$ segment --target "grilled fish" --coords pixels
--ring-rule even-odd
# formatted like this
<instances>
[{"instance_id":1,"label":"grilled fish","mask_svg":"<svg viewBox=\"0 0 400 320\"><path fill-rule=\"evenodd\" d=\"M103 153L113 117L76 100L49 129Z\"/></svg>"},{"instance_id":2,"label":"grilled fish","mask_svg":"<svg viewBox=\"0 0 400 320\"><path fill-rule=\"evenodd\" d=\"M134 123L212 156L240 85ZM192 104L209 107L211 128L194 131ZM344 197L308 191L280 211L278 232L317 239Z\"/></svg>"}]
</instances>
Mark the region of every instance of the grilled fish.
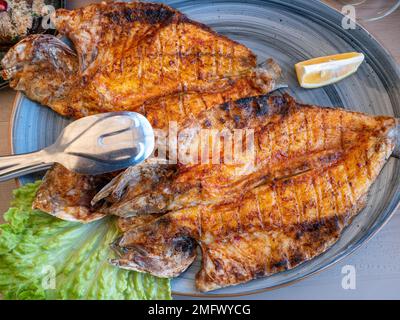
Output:
<instances>
[{"instance_id":1,"label":"grilled fish","mask_svg":"<svg viewBox=\"0 0 400 320\"><path fill-rule=\"evenodd\" d=\"M182 130L193 130L192 138L185 141L188 145L199 145L200 133L202 129L213 129L219 132L228 131L232 137L238 129L254 129L254 152L243 153L238 163L227 164L221 155L219 163L212 163L213 153L204 165L204 160L199 164L179 165L177 169L164 178L157 179L157 183L147 190L139 189L132 182L120 198L112 199L108 202L115 202L107 209L110 213L124 217L143 214L167 212L201 204L215 204L239 198L256 186L323 166L324 162L336 157L361 137L377 130L386 118L375 117L336 109L322 108L298 104L288 94L281 96L274 95L245 98L223 104L203 112L194 119L190 119L182 126ZM133 172L129 171L117 177L115 184L120 191L120 180L127 180ZM226 154L224 139L228 136L220 134L220 155Z\"/></svg>"},{"instance_id":2,"label":"grilled fish","mask_svg":"<svg viewBox=\"0 0 400 320\"><path fill-rule=\"evenodd\" d=\"M196 278L196 285L199 290L206 291L237 284L292 268L324 252L337 240L344 228L365 205L369 188L375 180L394 148L395 138L398 134L395 119L390 117L371 116L339 109L321 108L296 103L287 95L283 104L290 104L285 108L278 104L276 108L279 112L271 117L280 117L276 124L280 129L280 136L262 128L263 138L270 142L260 144L260 153L269 155L268 159L273 161L274 150L279 151L281 159L268 169L269 178L259 185L240 194L234 199L220 203L201 203L170 212L143 223L143 218L139 216L139 222L134 218L124 219L124 234L113 245L120 258L111 260L112 264L123 268L146 272L162 277L176 277L192 264L196 256L196 247L200 245L202 254L202 266ZM291 170L299 154L308 155L303 161L305 170ZM281 174L282 163L289 162L287 174ZM262 101L265 97L254 98ZM135 224L131 229L129 223Z\"/></svg>"},{"instance_id":3,"label":"grilled fish","mask_svg":"<svg viewBox=\"0 0 400 320\"><path fill-rule=\"evenodd\" d=\"M114 179L110 185L110 174L94 177L86 176L71 172L59 165L54 166L45 176L36 196L33 207L63 219L84 222L89 222L103 217L107 212L103 210L99 211L98 201L110 194L120 194L115 198L119 199L122 192L128 183L138 190L150 190L161 177L166 178L175 169L162 165L145 163L143 165L130 168L122 176L118 177L119 182L125 182L116 184ZM220 103L249 94L256 94L273 90L279 85L279 80L282 76L279 68L271 59L255 70L260 77L251 75L251 80L258 79L258 84L250 84L250 82L238 82L229 89L218 94L208 94L213 103ZM194 98L188 105L184 113L179 110L167 112L159 106L137 111L145 115L155 129L167 130L170 121L175 121L178 126L188 118L193 118L203 110L209 108L212 104L203 104L206 99L206 95L199 96L202 102L201 106ZM89 201L74 203L75 197L70 197L70 191L63 186L74 186L74 192ZM92 197L98 193L101 188L102 192L97 196L96 201L90 201ZM184 95L180 98L189 98L194 95ZM82 211L91 214L82 215ZM173 106L167 103L162 106ZM102 189L106 184L107 190ZM92 181L88 186L87 181Z\"/></svg>"},{"instance_id":4,"label":"grilled fish","mask_svg":"<svg viewBox=\"0 0 400 320\"><path fill-rule=\"evenodd\" d=\"M34 35L25 39L12 48L2 60L5 78L10 80L10 86L25 93L29 98L50 107L60 114L75 118L101 112L126 110L141 111L156 121L167 121L171 118L181 117L195 112L196 108L202 109L226 100L219 94L232 95L232 99L254 92L265 93L272 88L268 74L257 68L255 55L244 46L214 32L206 26L191 20L181 13L171 8L161 4L135 2L127 3L93 4L80 9L70 11L63 9L56 10L55 25L59 33L67 37L73 42L74 52L62 41L50 35ZM160 112L165 116L160 119Z\"/></svg>"},{"instance_id":5,"label":"grilled fish","mask_svg":"<svg viewBox=\"0 0 400 320\"><path fill-rule=\"evenodd\" d=\"M31 35L12 48L2 60L3 76L10 80L10 86L25 93L29 98L49 107L61 115L76 118L102 112L126 110L139 112L146 116L154 128L165 129L171 120L179 123L215 105L248 96L266 93L280 86L280 69L272 60L256 66L256 56L244 46L214 32L206 26L191 20L181 13L165 5L135 2L123 3L96 4L72 11L61 9L56 11L55 24L58 31L72 41L74 50L56 37L49 35ZM57 165L47 174L33 206L62 218L76 219L86 222L103 216L87 200L109 181L107 176L93 178L72 173ZM73 186L75 194L82 194L79 198L71 197L64 185ZM135 175L140 176L144 171L135 169ZM149 181L146 173L142 180Z\"/></svg>"}]
</instances>

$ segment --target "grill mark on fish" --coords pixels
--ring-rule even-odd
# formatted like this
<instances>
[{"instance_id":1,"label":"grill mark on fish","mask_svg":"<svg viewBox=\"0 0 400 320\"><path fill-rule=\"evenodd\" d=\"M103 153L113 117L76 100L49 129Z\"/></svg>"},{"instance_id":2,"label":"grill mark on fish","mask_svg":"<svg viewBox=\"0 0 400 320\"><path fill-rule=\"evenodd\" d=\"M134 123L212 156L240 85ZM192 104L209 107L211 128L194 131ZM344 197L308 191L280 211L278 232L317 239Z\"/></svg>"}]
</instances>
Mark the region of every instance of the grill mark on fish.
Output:
<instances>
[{"instance_id":1,"label":"grill mark on fish","mask_svg":"<svg viewBox=\"0 0 400 320\"><path fill-rule=\"evenodd\" d=\"M287 157L292 153L291 150L291 146L293 146L296 142L295 134L295 130L292 126L292 122L291 120L284 122L287 124L286 127L287 134L286 136L288 137L287 146Z\"/></svg>"},{"instance_id":2,"label":"grill mark on fish","mask_svg":"<svg viewBox=\"0 0 400 320\"><path fill-rule=\"evenodd\" d=\"M178 36L177 39L177 48L176 59L178 63L178 69L177 67L178 73L178 82L180 87L182 91L185 91L185 84L182 80L182 67L183 63L182 58L182 50L183 46L182 41L183 43L182 36L182 32L183 24L179 22L176 26L176 31Z\"/></svg>"},{"instance_id":3,"label":"grill mark on fish","mask_svg":"<svg viewBox=\"0 0 400 320\"><path fill-rule=\"evenodd\" d=\"M329 172L327 172L324 176L325 183L324 186L326 190L325 192L328 194L334 194L332 184L330 183L331 173ZM335 201L332 201L332 199L329 200L330 206L334 208L335 216L337 215L336 213L338 209L336 207ZM334 200L334 197L333 198Z\"/></svg>"},{"instance_id":4,"label":"grill mark on fish","mask_svg":"<svg viewBox=\"0 0 400 320\"><path fill-rule=\"evenodd\" d=\"M169 203L174 205L170 208L166 207L160 209L165 211L178 209L182 207L196 205L200 200L210 204L216 202L232 197L242 190L245 191L261 184L267 183L272 180L279 180L289 178L301 174L305 174L307 170L320 168L326 168L332 165L338 161L342 155L340 147L340 135L335 135L333 139L329 139L325 145L326 150L312 150L308 150L308 155L302 158L301 154L307 150L303 146L308 144L304 137L299 138L298 144L299 152L294 149L287 156L287 163L292 163L280 171L275 171L275 177L269 177L270 170L276 170L273 163L280 157L274 158L279 149L275 148L275 154L270 157L263 147L263 144L268 146L268 140L274 141L274 132L280 132L280 126L286 127L280 121L286 121L290 122L293 128L295 121L286 117L292 117L298 121L305 118L300 114L305 110L319 113L319 111L308 106L304 106L292 104L290 113L286 106L279 102L282 106L280 111L275 107L273 108L277 114L271 116L273 120L278 115L288 120L277 119L273 121L269 120L265 121L262 117L258 120L269 123L261 130L256 130L255 145L261 146L257 156L256 176L247 178L241 178L235 181L230 182L224 178L224 183L228 182L225 186L205 183L204 188L196 190L197 186L188 184L183 188L179 187L180 192L186 192L193 191L193 194L199 195L198 200L190 195L190 202L185 202L174 203L174 192L173 182L168 182L170 192L168 197L172 196ZM229 127L232 120L232 128L236 127L234 119L238 112L247 113L242 119L258 119L257 114L259 105L257 102L260 97L255 97L251 99L241 99L234 103L226 103L212 111L204 117L200 116L197 120L200 124L207 124L207 127L215 125L219 126L213 119L217 121L221 113L231 116L233 119L229 120L224 114L224 125ZM309 130L302 124L291 131L296 132L296 130ZM210 170L209 175L205 176L202 181L207 181L208 177L213 177L214 174ZM259 134L264 132L266 134L262 144ZM184 170L180 167L181 172L189 175L191 171ZM275 96L271 96L272 101L279 101ZM358 135L364 134L360 126ZM310 124L308 125L317 128L318 124ZM333 119L338 117L330 115L328 119ZM248 122L257 127L257 122ZM316 211L321 212L322 208L320 205ZM325 112L337 112L337 111L329 109ZM209 190L212 190L210 196L219 198L210 198ZM281 141L280 143L284 148L286 147ZM196 166L193 168L201 168L201 166ZM319 193L317 197L322 197ZM135 204L135 210L138 210ZM180 197L185 201L185 198ZM150 209L147 206L146 210ZM248 124L243 125L248 126Z\"/></svg>"},{"instance_id":5,"label":"grill mark on fish","mask_svg":"<svg viewBox=\"0 0 400 320\"><path fill-rule=\"evenodd\" d=\"M217 38L225 49L226 55L220 58L228 61L233 59L237 61L246 55L246 65L240 64L235 72L238 77L245 71L255 67L255 56L250 51L236 43L216 34L203 25L191 21L178 12L164 6L163 10L169 11L178 18L171 20L166 19L165 23L155 24L145 24L140 27L136 24L126 26L124 33L120 24L127 19L114 18L118 23L104 27L108 18L103 15L111 12L109 8L102 4L89 6L75 11L62 10L58 12L57 26L61 29L60 32L65 34L73 40L83 64L85 87L75 90L83 96L90 97L89 101L76 97L72 99L64 99L69 101L69 106L60 98L50 102L50 106L63 114L73 115L77 117L98 112L112 111L118 108L141 108L143 101L131 102L135 100L119 92L114 96L114 92L125 86L115 86L109 87L107 83L98 83L91 85L92 81L101 80L111 80L115 71L121 70L125 71L130 69L129 61L144 68L143 63L135 63L143 58L144 52L130 54L121 56L124 49L128 47L128 42L133 40L133 33L138 34L135 38L135 45L145 48L148 54L147 58L161 59L164 55L164 49L157 49L157 44L161 31L165 38L167 30L172 31L178 24L186 26L184 39L180 36L180 40L188 44L187 51L177 50L172 54L184 56L190 55L190 47L191 35L195 40L198 36L208 43L215 43ZM136 79L134 85L139 87L134 90L138 99L154 98L148 91L155 92L146 79L146 93L143 89L143 79ZM112 10L112 16L115 11L121 11L125 8L134 8L139 7L144 8L150 4L130 3L132 4L120 4ZM202 49L196 44L202 41L195 41L193 51L197 58L202 55ZM88 28L92 31L101 27L105 28L96 32L92 32L84 37L79 33ZM175 86L170 90L185 90L186 84L181 81L181 86ZM239 52L236 57L230 56L232 46ZM172 80L177 80L175 74L177 68L172 68ZM147 70L142 69L142 76L148 75ZM91 42L95 43L96 50L90 47ZM211 84L202 83L210 88L215 87ZM108 37L111 30L115 31L112 37ZM121 46L115 45L120 37ZM192 33L196 27L199 35ZM179 66L178 73L182 73L183 69ZM69 25L71 19L75 20L73 25ZM109 62L116 68L107 66ZM230 86L229 80L223 82ZM132 59L135 55L141 59ZM225 71L230 73L228 65ZM74 85L81 81L73 81ZM46 103L46 99L38 102ZM172 92L164 91L166 95ZM104 22L103 26L96 25ZM208 78L204 80L216 81ZM155 44L150 43L153 39ZM95 18L94 22L89 20ZM90 101L90 106L86 105ZM157 8L156 4L153 9Z\"/></svg>"},{"instance_id":6,"label":"grill mark on fish","mask_svg":"<svg viewBox=\"0 0 400 320\"><path fill-rule=\"evenodd\" d=\"M366 150L364 150L361 155L360 158L360 162L357 163L357 165L360 170L366 178L366 179L370 180L369 174L368 171L368 161L367 154Z\"/></svg>"},{"instance_id":7,"label":"grill mark on fish","mask_svg":"<svg viewBox=\"0 0 400 320\"><path fill-rule=\"evenodd\" d=\"M315 204L317 216L316 217L317 221L320 221L321 217L321 213L320 212L321 208L320 203L320 194L318 188L315 181L315 177L313 175L311 182L312 182L312 186L315 196L316 194L315 201L316 199Z\"/></svg>"}]
</instances>

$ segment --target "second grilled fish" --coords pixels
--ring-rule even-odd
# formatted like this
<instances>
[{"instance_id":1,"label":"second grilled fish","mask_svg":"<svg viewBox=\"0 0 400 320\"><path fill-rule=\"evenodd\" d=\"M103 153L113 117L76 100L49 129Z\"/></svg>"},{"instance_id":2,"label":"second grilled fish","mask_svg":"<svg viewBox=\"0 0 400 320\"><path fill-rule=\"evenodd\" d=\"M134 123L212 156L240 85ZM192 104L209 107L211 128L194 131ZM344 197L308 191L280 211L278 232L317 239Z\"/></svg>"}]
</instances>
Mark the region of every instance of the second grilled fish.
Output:
<instances>
[{"instance_id":1,"label":"second grilled fish","mask_svg":"<svg viewBox=\"0 0 400 320\"><path fill-rule=\"evenodd\" d=\"M275 149L283 159L275 165L265 167L269 177L260 185L247 189L221 203L198 203L179 210L170 212L144 224L136 223L134 217L124 221L123 227L126 233L112 245L120 257L111 261L118 267L146 272L163 277L175 277L185 270L195 260L197 244L201 247L203 263L196 279L196 287L203 292L244 282L291 268L327 250L339 237L343 229L365 205L368 191L394 148L396 133L396 119L389 117L376 117L344 110L301 105L286 96L284 103L274 104L280 115L276 125L281 135L271 135L274 131L263 130L260 138L267 136L269 143L260 144L260 152L273 159ZM281 174L282 163L286 163L287 174ZM299 158L301 167L293 166ZM134 223L134 227L130 228L129 223ZM304 159L299 154L308 155ZM282 136L282 130L288 134Z\"/></svg>"},{"instance_id":2,"label":"second grilled fish","mask_svg":"<svg viewBox=\"0 0 400 320\"><path fill-rule=\"evenodd\" d=\"M25 93L29 98L49 107L63 115L76 118L101 112L127 110L139 112L146 116L154 127L160 129L167 127L170 121L182 122L215 105L247 96L266 93L276 88L280 70L273 61L263 66L256 66L256 56L246 47L214 32L206 26L191 20L178 11L161 4L136 2L128 3L93 4L76 10L57 10L55 24L58 31L73 42L75 51L57 38L49 35L37 35L26 38L11 49L2 61L5 77L10 80L10 86ZM90 204L92 196L110 181L109 176L99 177L86 177L69 172L60 166L56 166L47 173L33 206L61 218L86 222L101 218L104 214L98 212L98 207ZM140 169L140 174L149 169Z\"/></svg>"}]
</instances>

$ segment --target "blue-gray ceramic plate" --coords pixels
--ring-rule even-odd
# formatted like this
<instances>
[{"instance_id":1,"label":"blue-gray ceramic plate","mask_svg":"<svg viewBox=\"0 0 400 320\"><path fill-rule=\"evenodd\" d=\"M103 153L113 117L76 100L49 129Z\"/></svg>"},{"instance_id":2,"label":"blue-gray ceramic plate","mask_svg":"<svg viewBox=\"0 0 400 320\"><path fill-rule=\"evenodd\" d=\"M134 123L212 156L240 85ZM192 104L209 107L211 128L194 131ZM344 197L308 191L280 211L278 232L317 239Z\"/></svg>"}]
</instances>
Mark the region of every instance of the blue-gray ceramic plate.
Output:
<instances>
[{"instance_id":1,"label":"blue-gray ceramic plate","mask_svg":"<svg viewBox=\"0 0 400 320\"><path fill-rule=\"evenodd\" d=\"M48 33L55 34L55 30L53 29L47 30L43 30L41 26L42 18L34 15L33 20L32 27L28 32L28 34L43 33L47 32ZM16 37L18 38L14 38L11 42L0 42L0 61L6 53L17 41L22 40L22 38ZM56 9L61 8L65 8L65 0L45 0L43 5L50 5L54 7ZM0 73L0 89L8 86L8 81L4 80ZM1 70L1 65L0 68Z\"/></svg>"},{"instance_id":2,"label":"blue-gray ceramic plate","mask_svg":"<svg viewBox=\"0 0 400 320\"><path fill-rule=\"evenodd\" d=\"M268 57L274 57L287 73L290 87L289 92L302 102L328 106L338 106L373 114L393 115L400 118L400 74L396 64L384 48L366 31L358 26L353 30L344 30L341 25L342 17L340 13L317 1L306 0L274 1L241 0L237 1L206 0L180 1L166 1L172 6L184 12L194 19L209 25L217 31L248 46L257 54L260 61ZM400 200L400 162L391 157L371 190L368 205L345 231L339 241L328 251L316 258L294 269L265 278L255 280L243 285L235 286L211 292L207 296L225 295L224 296L248 294L289 284L326 268L353 251L378 231L391 216ZM17 96L13 115L12 144L14 153L23 153L43 148L52 142L68 121L47 108L30 101L22 95ZM350 51L364 52L366 59L356 74L336 84L319 89L306 90L299 87L295 77L293 67L296 62L314 57ZM194 286L194 278L200 264L199 259L191 268L171 283L175 294L190 295L199 295ZM22 183L41 177L37 175L20 178Z\"/></svg>"}]
</instances>

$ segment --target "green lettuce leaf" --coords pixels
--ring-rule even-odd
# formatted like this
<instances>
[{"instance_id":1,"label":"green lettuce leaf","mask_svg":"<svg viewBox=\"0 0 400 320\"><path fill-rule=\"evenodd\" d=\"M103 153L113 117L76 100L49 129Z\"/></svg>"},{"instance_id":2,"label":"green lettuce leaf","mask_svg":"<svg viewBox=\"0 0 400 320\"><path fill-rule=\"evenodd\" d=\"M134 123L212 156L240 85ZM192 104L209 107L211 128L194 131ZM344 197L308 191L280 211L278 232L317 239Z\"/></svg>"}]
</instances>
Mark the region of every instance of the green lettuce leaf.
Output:
<instances>
[{"instance_id":1,"label":"green lettuce leaf","mask_svg":"<svg viewBox=\"0 0 400 320\"><path fill-rule=\"evenodd\" d=\"M124 270L110 265L107 260L114 255L109 245L118 235L115 218L111 217L87 224L83 224L61 220L39 211L30 209L33 199L40 182L28 184L14 191L14 199L11 207L5 214L5 219L8 223L0 225L0 293L7 299L171 299L171 294L169 280L157 278L147 274Z\"/></svg>"}]
</instances>

